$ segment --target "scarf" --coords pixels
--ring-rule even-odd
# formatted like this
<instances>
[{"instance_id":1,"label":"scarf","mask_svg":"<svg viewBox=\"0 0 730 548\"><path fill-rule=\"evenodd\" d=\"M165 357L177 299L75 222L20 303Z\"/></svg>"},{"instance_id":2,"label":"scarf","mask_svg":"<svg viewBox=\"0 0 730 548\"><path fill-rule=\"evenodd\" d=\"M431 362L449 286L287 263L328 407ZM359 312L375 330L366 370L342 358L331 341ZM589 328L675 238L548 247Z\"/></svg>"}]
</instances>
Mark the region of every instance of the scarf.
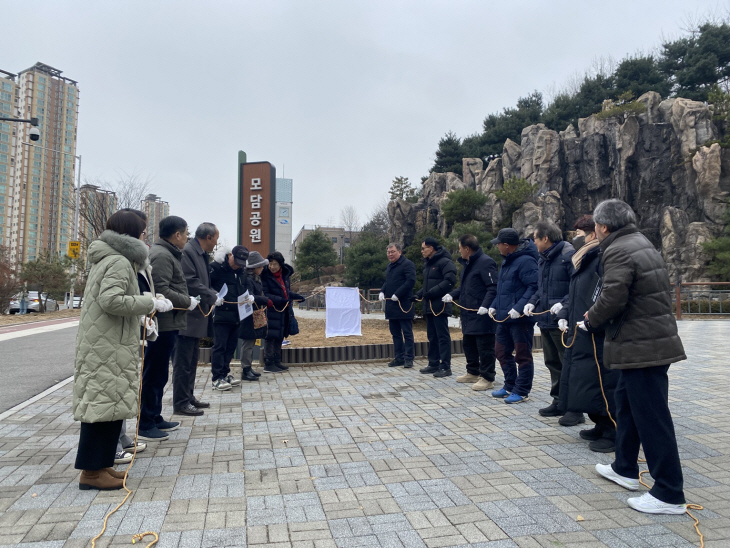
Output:
<instances>
[{"instance_id":1,"label":"scarf","mask_svg":"<svg viewBox=\"0 0 730 548\"><path fill-rule=\"evenodd\" d=\"M282 289L284 296L285 299L288 299L288 295L282 274L282 270L280 270L275 273L273 273L274 279L278 282Z\"/></svg>"},{"instance_id":2,"label":"scarf","mask_svg":"<svg viewBox=\"0 0 730 548\"><path fill-rule=\"evenodd\" d=\"M572 258L572 262L575 270L579 270L583 258L589 250L599 245L598 239L595 239L585 244L577 251L575 253Z\"/></svg>"}]
</instances>

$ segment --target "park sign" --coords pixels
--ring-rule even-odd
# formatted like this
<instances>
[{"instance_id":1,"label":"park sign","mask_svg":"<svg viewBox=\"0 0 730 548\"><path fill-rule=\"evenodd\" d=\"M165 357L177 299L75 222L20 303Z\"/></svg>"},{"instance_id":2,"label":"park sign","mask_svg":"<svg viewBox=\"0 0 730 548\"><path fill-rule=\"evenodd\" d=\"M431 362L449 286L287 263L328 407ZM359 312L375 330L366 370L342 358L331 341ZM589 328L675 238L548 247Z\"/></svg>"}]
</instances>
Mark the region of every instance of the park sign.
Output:
<instances>
[{"instance_id":1,"label":"park sign","mask_svg":"<svg viewBox=\"0 0 730 548\"><path fill-rule=\"evenodd\" d=\"M68 247L67 254L71 259L75 259L79 258L80 254L80 241L68 241Z\"/></svg>"},{"instance_id":2,"label":"park sign","mask_svg":"<svg viewBox=\"0 0 730 548\"><path fill-rule=\"evenodd\" d=\"M239 155L239 217L238 242L250 251L257 251L264 257L275 250L276 168L269 162L257 162L247 163L245 153L241 151Z\"/></svg>"}]
</instances>

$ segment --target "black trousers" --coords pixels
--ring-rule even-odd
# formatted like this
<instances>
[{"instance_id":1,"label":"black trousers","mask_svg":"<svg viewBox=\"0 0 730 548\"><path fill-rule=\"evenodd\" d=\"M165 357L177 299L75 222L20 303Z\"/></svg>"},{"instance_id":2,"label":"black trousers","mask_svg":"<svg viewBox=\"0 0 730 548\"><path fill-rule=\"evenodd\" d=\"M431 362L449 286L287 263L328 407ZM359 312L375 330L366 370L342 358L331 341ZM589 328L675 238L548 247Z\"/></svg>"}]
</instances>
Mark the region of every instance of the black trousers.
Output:
<instances>
[{"instance_id":1,"label":"black trousers","mask_svg":"<svg viewBox=\"0 0 730 548\"><path fill-rule=\"evenodd\" d=\"M468 374L480 376L490 382L494 382L496 373L495 364L495 334L471 335L463 334L463 344L466 361L466 369Z\"/></svg>"},{"instance_id":2,"label":"black trousers","mask_svg":"<svg viewBox=\"0 0 730 548\"><path fill-rule=\"evenodd\" d=\"M597 428L600 430L602 437L610 439L615 441L616 433L616 429L613 423L608 416L589 413L588 415L589 419L595 423ZM612 410L612 417L615 412L615 410Z\"/></svg>"},{"instance_id":3,"label":"black trousers","mask_svg":"<svg viewBox=\"0 0 730 548\"><path fill-rule=\"evenodd\" d=\"M558 404L559 400L559 395L560 381L565 348L562 343L561 336L561 331L558 329L548 329L540 328L543 348L544 360L545 364L549 370L551 379L551 386L550 395L553 399L553 403Z\"/></svg>"},{"instance_id":4,"label":"black trousers","mask_svg":"<svg viewBox=\"0 0 730 548\"><path fill-rule=\"evenodd\" d=\"M393 339L394 347L395 359L410 362L414 361L414 340L412 323L412 319L393 319L389 321L389 328Z\"/></svg>"},{"instance_id":5,"label":"black trousers","mask_svg":"<svg viewBox=\"0 0 730 548\"><path fill-rule=\"evenodd\" d=\"M178 334L178 330L159 333L155 341L149 342L145 350L144 363L142 374L141 409L139 430L149 430L155 426L163 420L161 414L164 389L169 377L169 363Z\"/></svg>"},{"instance_id":6,"label":"black trousers","mask_svg":"<svg viewBox=\"0 0 730 548\"><path fill-rule=\"evenodd\" d=\"M214 339L214 344L211 353L211 365L212 381L225 378L230 374L230 363L235 353L238 342L238 332L239 324L235 323L213 323Z\"/></svg>"},{"instance_id":7,"label":"black trousers","mask_svg":"<svg viewBox=\"0 0 730 548\"><path fill-rule=\"evenodd\" d=\"M193 404L194 398L194 389L196 370L199 357L199 343L200 339L186 336L179 335L177 339L173 364L173 406L175 410L181 409L188 404Z\"/></svg>"},{"instance_id":8,"label":"black trousers","mask_svg":"<svg viewBox=\"0 0 730 548\"><path fill-rule=\"evenodd\" d=\"M448 317L445 313L438 316L432 315L426 315L427 325L427 337L429 342L428 359L428 363L434 367L439 366L443 369L449 369L451 366L451 342L448 324Z\"/></svg>"},{"instance_id":9,"label":"black trousers","mask_svg":"<svg viewBox=\"0 0 730 548\"><path fill-rule=\"evenodd\" d=\"M93 471L113 467L116 449L122 426L122 420L105 422L91 423L81 423L80 428L79 444L75 464L75 469Z\"/></svg>"},{"instance_id":10,"label":"black trousers","mask_svg":"<svg viewBox=\"0 0 730 548\"><path fill-rule=\"evenodd\" d=\"M281 363L282 349L282 345L283 339L277 338L265 338L264 357L265 363L273 363L271 364Z\"/></svg>"},{"instance_id":11,"label":"black trousers","mask_svg":"<svg viewBox=\"0 0 730 548\"><path fill-rule=\"evenodd\" d=\"M627 478L638 478L639 474L638 458L640 445L643 445L648 467L654 483L650 491L651 495L663 502L671 504L685 504L683 489L683 477L672 418L668 405L668 365L636 369L620 370L620 376L615 393L617 430L615 460L612 466L615 472Z\"/></svg>"}]
</instances>

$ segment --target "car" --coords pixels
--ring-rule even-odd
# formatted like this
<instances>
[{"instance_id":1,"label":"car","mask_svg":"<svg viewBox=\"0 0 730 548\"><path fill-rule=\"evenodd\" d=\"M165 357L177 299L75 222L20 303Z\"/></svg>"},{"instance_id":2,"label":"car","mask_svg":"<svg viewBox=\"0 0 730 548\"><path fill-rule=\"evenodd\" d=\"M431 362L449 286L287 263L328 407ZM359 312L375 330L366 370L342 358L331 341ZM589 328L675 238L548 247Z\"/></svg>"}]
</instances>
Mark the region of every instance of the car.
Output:
<instances>
[{"instance_id":1,"label":"car","mask_svg":"<svg viewBox=\"0 0 730 548\"><path fill-rule=\"evenodd\" d=\"M82 302L82 297L78 296L74 296L73 301L73 307L71 308L77 309L81 308Z\"/></svg>"},{"instance_id":2,"label":"car","mask_svg":"<svg viewBox=\"0 0 730 548\"><path fill-rule=\"evenodd\" d=\"M33 312L37 314L40 310L40 301L44 302L46 311L55 311L59 310L59 306L56 300L55 300L43 293L39 295L39 291L28 291L27 304L27 313ZM8 311L9 314L15 314L20 312L20 294L17 294L11 302Z\"/></svg>"}]
</instances>

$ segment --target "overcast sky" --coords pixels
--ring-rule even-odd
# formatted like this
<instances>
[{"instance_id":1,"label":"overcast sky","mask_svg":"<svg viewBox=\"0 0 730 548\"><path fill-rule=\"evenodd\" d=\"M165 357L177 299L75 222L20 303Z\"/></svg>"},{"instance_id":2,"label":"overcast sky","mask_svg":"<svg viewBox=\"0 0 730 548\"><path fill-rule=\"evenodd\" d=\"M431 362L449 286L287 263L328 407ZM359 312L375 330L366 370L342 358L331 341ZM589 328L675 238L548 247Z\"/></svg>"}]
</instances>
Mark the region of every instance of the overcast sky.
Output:
<instances>
[{"instance_id":1,"label":"overcast sky","mask_svg":"<svg viewBox=\"0 0 730 548\"><path fill-rule=\"evenodd\" d=\"M64 75L79 82L80 106L77 154L83 155L82 177L113 179L120 169L153 177L153 191L170 203L172 213L184 217L192 227L205 220L217 223L226 242L235 245L237 216L237 150L247 151L249 161L271 161L279 175L294 179L294 236L303 224L339 224L340 209L355 205L363 222L386 194L394 176L405 176L418 185L432 164L438 141L449 129L462 137L480 131L484 116L515 104L517 99L536 89L544 92L563 87L571 78L589 68L597 57L609 55L618 60L637 51L651 51L666 37L677 36L689 17L727 10L727 2L697 0L535 1L303 1L96 1L0 1L3 24L0 68L15 73L40 61L62 70Z\"/></svg>"}]
</instances>

